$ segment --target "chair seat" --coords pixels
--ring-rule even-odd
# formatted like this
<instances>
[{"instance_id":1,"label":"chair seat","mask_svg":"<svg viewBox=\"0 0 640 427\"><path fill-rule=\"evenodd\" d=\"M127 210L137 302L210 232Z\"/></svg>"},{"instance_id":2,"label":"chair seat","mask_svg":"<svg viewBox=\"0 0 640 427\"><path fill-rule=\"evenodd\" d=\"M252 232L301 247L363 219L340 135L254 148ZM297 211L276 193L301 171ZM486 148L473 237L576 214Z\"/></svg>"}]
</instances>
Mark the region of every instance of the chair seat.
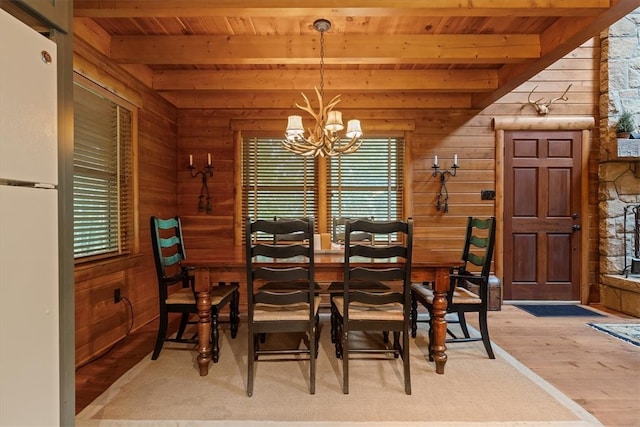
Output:
<instances>
[{"instance_id":1,"label":"chair seat","mask_svg":"<svg viewBox=\"0 0 640 427\"><path fill-rule=\"evenodd\" d=\"M352 320L369 320L402 321L404 317L403 310L403 305L400 303L375 304L366 304L358 302L350 302L349 317ZM333 299L334 305L341 317L344 313L344 296L335 296Z\"/></svg>"},{"instance_id":2,"label":"chair seat","mask_svg":"<svg viewBox=\"0 0 640 427\"><path fill-rule=\"evenodd\" d=\"M196 303L194 295L190 288L181 288L181 289L173 293L167 297L166 302L168 304L194 304ZM211 304L212 306L220 304L221 301L229 296L238 289L238 285L228 285L224 286L213 286L210 292Z\"/></svg>"},{"instance_id":3,"label":"chair seat","mask_svg":"<svg viewBox=\"0 0 640 427\"><path fill-rule=\"evenodd\" d=\"M477 295L467 289L460 287L455 287L451 300L453 304L481 304L482 302L481 298ZM420 283L414 283L411 287L414 292L420 295L431 304L433 303L434 295L433 290L427 287Z\"/></svg>"},{"instance_id":4,"label":"chair seat","mask_svg":"<svg viewBox=\"0 0 640 427\"><path fill-rule=\"evenodd\" d=\"M254 306L254 321L258 322L263 321L275 321L290 320L309 321L309 305L306 303L300 303L284 305L278 305L262 303L256 303ZM314 313L317 314L319 309L322 298L319 295L314 298Z\"/></svg>"}]
</instances>

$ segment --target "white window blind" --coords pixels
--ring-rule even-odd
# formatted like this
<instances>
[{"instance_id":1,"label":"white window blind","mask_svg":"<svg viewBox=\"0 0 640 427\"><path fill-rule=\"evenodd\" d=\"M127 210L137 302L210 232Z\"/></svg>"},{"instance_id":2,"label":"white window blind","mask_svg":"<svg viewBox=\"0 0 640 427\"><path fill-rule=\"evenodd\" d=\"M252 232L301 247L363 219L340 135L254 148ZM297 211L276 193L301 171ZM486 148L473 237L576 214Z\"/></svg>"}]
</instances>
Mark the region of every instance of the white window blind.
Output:
<instances>
[{"instance_id":1,"label":"white window blind","mask_svg":"<svg viewBox=\"0 0 640 427\"><path fill-rule=\"evenodd\" d=\"M373 217L377 220L393 220L402 219L403 195L404 145L402 139L394 138L367 138L363 143L359 150L354 153L343 156L336 156L329 158L327 172L328 191L326 197L330 217Z\"/></svg>"},{"instance_id":2,"label":"white window blind","mask_svg":"<svg viewBox=\"0 0 640 427\"><path fill-rule=\"evenodd\" d=\"M129 252L133 235L132 190L132 114L129 110L98 94L75 83L74 89L74 258L101 255L120 255Z\"/></svg>"},{"instance_id":3,"label":"white window blind","mask_svg":"<svg viewBox=\"0 0 640 427\"><path fill-rule=\"evenodd\" d=\"M272 219L276 217L300 217L317 216L317 195L315 165L314 159L293 154L283 149L279 140L266 138L245 138L243 146L243 218L249 216L253 219Z\"/></svg>"}]
</instances>

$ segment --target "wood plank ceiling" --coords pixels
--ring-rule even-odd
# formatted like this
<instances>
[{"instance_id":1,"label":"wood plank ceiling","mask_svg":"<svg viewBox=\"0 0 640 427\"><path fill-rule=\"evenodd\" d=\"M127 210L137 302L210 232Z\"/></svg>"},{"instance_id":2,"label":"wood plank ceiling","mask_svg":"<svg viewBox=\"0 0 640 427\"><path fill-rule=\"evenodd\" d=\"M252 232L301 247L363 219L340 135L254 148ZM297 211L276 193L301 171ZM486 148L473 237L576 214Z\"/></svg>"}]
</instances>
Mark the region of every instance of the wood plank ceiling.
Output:
<instances>
[{"instance_id":1,"label":"wood plank ceiling","mask_svg":"<svg viewBox=\"0 0 640 427\"><path fill-rule=\"evenodd\" d=\"M301 102L300 92L311 93L319 83L320 34L313 28L314 19L325 18L332 22L332 29L325 34L325 92L342 92L343 105L353 108L375 105L385 108L483 108L509 92L640 5L640 0L161 0L74 0L74 31L79 38L89 42L163 96L178 108L291 108L295 102Z\"/></svg>"}]
</instances>

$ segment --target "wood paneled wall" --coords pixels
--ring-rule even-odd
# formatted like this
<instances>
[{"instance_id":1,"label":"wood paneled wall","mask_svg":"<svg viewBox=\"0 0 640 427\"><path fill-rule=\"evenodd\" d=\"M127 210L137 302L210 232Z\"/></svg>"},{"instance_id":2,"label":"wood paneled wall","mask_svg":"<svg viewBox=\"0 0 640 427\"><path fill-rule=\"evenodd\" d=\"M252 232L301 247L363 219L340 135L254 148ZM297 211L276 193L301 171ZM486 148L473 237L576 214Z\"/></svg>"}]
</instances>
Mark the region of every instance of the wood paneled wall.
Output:
<instances>
[{"instance_id":1,"label":"wood paneled wall","mask_svg":"<svg viewBox=\"0 0 640 427\"><path fill-rule=\"evenodd\" d=\"M567 102L559 101L552 105L549 117L568 116L584 116L598 118L599 48L597 40L591 40L486 109L477 111L429 108L421 110L405 109L390 110L376 109L375 104L369 109L348 110L348 101L341 105L345 117L359 117L366 131L367 121L404 120L415 122L415 130L410 133L408 148L412 171L410 199L412 203L405 215L415 218L415 247L460 252L467 215L489 216L496 213L496 202L481 200L480 190L496 190L496 166L495 133L492 127L492 118L500 116L516 117L525 116L536 117L537 113L527 102L529 93L536 87L531 99L550 99L560 96L571 83ZM261 121L279 120L285 129L286 117L295 110L247 110L184 110L179 113L178 155L179 211L184 220L186 239L192 247L203 248L230 243L233 239L234 210L233 168L240 166L232 148L233 135L230 129L232 123L241 119L247 131L259 130ZM592 132L591 151L589 155L589 190L588 199L590 215L588 225L590 238L589 253L589 273L590 301L598 301L597 266L598 252L597 229L597 172L599 139L597 122ZM213 194L213 213L209 215L196 211L200 180L191 178L186 169L189 153L203 161L207 152L213 153L214 177L209 187ZM440 180L432 176L432 166L435 153L442 167L450 167L454 154L458 154L460 168L456 177L449 179L447 185L450 197L449 214L436 210L436 199ZM250 121L255 121L255 128L251 129ZM349 93L342 93L346 100Z\"/></svg>"},{"instance_id":2,"label":"wood paneled wall","mask_svg":"<svg viewBox=\"0 0 640 427\"><path fill-rule=\"evenodd\" d=\"M286 127L286 117L294 111L269 109L225 110L202 109L176 111L122 70L110 64L96 64L102 72L140 94L142 105L140 112L139 167L140 201L139 205L140 245L139 257L123 271L116 266L77 271L77 328L76 349L78 363L97 353L117 340L127 328L126 306L113 304L113 287L122 287L124 295L132 300L135 316L134 329L157 316L157 292L149 243L148 220L150 215L169 216L177 214L182 216L187 250L234 244L234 199L238 190L234 188L234 171L239 165L233 140L232 121L242 118L246 121L279 120ZM375 107L348 110L348 93L344 93L343 112L345 117L359 117L366 131L367 121L402 120L413 122L415 128L408 136L412 194L408 195L410 202L406 215L415 218L415 248L430 248L457 252L461 248L467 215L489 216L495 214L496 202L481 200L480 190L496 190L496 151L492 119L497 116L537 116L536 112L526 103L529 92L538 85L532 99L558 97L571 82L568 101L554 103L550 116L595 116L588 170L590 183L588 198L590 214L588 225L591 238L589 248L589 279L593 301L597 301L598 218L597 207L597 170L599 141L597 118L598 100L599 47L593 39L483 111L455 110L443 108L384 110ZM439 183L431 168L436 153L441 167L450 168L454 154L458 154L460 167L457 176L447 182L450 197L449 213L438 212L435 206ZM189 155L193 155L195 168L200 169L206 164L207 152L212 154L214 176L207 181L214 210L211 215L198 211L198 198L202 183L200 177L192 178L187 168ZM92 62L104 60L95 54L86 60ZM76 53L82 56L88 48L80 46ZM97 326L102 319L106 324Z\"/></svg>"},{"instance_id":3,"label":"wood paneled wall","mask_svg":"<svg viewBox=\"0 0 640 427\"><path fill-rule=\"evenodd\" d=\"M138 106L137 165L138 198L136 213L138 222L136 252L131 256L105 262L77 264L75 271L75 299L76 319L75 323L76 365L80 365L106 351L127 333L130 327L136 329L146 324L158 316L158 298L157 283L150 245L149 216L156 215L165 217L177 215L178 183L176 178L177 110L146 87L126 71L108 62L107 58L77 38L74 42L74 71ZM124 300L117 304L114 303L114 291L118 287Z\"/></svg>"}]
</instances>

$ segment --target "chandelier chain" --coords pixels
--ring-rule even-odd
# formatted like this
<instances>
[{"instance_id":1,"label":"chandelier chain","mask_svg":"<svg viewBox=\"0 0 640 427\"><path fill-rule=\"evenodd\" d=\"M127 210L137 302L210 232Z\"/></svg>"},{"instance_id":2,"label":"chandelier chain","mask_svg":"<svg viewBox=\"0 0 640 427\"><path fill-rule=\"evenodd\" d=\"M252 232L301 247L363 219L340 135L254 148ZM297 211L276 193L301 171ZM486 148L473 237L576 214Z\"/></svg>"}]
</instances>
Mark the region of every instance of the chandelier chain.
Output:
<instances>
[{"instance_id":1,"label":"chandelier chain","mask_svg":"<svg viewBox=\"0 0 640 427\"><path fill-rule=\"evenodd\" d=\"M321 31L320 34L320 93L324 98L324 31Z\"/></svg>"}]
</instances>

